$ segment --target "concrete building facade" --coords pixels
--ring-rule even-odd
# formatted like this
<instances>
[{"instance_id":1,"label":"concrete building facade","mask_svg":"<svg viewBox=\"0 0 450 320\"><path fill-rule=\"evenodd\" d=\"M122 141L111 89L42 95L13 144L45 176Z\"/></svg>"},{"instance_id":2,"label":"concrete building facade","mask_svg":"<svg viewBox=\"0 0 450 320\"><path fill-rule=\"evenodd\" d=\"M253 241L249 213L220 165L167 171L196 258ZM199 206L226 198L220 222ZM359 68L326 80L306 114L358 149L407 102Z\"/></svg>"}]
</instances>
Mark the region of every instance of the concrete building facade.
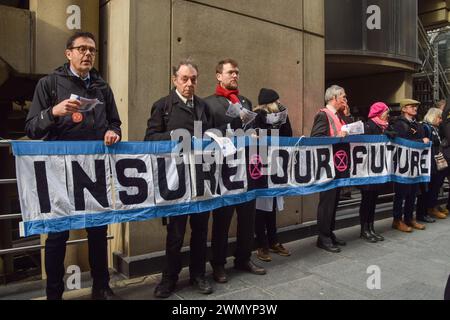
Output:
<instances>
[{"instance_id":1,"label":"concrete building facade","mask_svg":"<svg viewBox=\"0 0 450 320\"><path fill-rule=\"evenodd\" d=\"M198 89L198 95L205 97L212 94L216 85L215 66L223 58L232 57L240 63L241 75L240 89L253 103L257 103L257 95L261 87L275 88L289 108L295 135L309 134L314 116L323 102L324 78L324 1L306 0L284 1L282 7L277 0L257 1L227 1L223 0L203 1L132 1L114 0L108 2L101 8L103 43L103 71L114 90L122 118L125 122L124 131L128 140L142 140L152 103L169 92L171 85L171 67L183 58L190 57L198 63L200 75ZM154 252L163 250L165 241L165 230L158 220L140 223L133 223L113 227L115 252L123 253L116 260L123 272L132 274L130 263L138 264L154 256ZM286 212L279 216L279 227L295 226L315 219L315 197L289 199Z\"/></svg>"},{"instance_id":2,"label":"concrete building facade","mask_svg":"<svg viewBox=\"0 0 450 320\"><path fill-rule=\"evenodd\" d=\"M295 136L308 135L317 109L323 106L325 51L324 2L315 0L288 0L281 5L278 0L252 0L248 1L202 0L198 1L180 0L118 0L102 1L82 0L72 1L30 0L28 9L17 9L4 6L0 7L0 14L11 11L17 11L12 15L17 21L21 15L27 16L28 26L20 21L9 23L0 33L0 37L12 37L12 29L25 28L20 34L28 34L30 39L24 39L23 57L18 60L30 64L20 70L9 57L15 55L10 47L1 47L0 57L14 69L30 75L44 75L63 63L65 39L75 30L88 30L99 36L100 53L97 62L100 70L113 89L123 123L124 141L139 141L143 139L152 103L161 97L167 95L171 87L171 66L183 58L190 57L198 63L200 72L199 96L207 96L213 93L215 86L215 66L220 59L231 57L239 61L242 74L240 87L242 93L256 104L259 88L270 87L278 91L284 103L289 106ZM124 274L129 263L146 261L153 256L161 256L165 243L165 231L160 220L111 226L110 231L114 238L111 242L111 253L116 252L116 267L124 266ZM279 216L279 227L285 227L298 225L315 219L315 196L289 199L286 212ZM77 264L87 269L86 245L70 248L67 258L67 264ZM84 237L84 231L73 231L72 238ZM2 77L7 78L7 73L2 71Z\"/></svg>"},{"instance_id":3,"label":"concrete building facade","mask_svg":"<svg viewBox=\"0 0 450 320\"><path fill-rule=\"evenodd\" d=\"M279 92L282 100L288 107L295 136L309 135L316 112L324 105L323 96L326 85L335 83L347 88L351 106L364 116L364 110L377 99L395 105L402 97L412 97L412 76L419 62L417 52L417 17L427 15L435 9L440 12L436 19L427 22L429 27L449 22L441 17L446 1L388 0L354 0L348 1L324 0L59 0L0 0L0 109L1 137L20 138L20 128L11 133L11 115L27 108L36 80L63 63L65 42L69 35L78 30L93 32L98 38L99 54L97 58L97 66L113 90L123 124L123 137L125 141L142 141L153 102L168 94L171 87L171 67L183 58L193 58L199 67L198 95L204 97L211 95L216 85L215 66L222 58L231 57L239 62L241 73L240 90L256 105L259 89L263 87L273 88ZM127 276L133 276L160 271L166 234L160 220L110 226L110 234L115 237L110 242L110 265ZM301 229L313 235L316 217L317 195L287 199L286 210L278 216L278 225L282 233L289 234L292 239L299 236ZM87 270L87 244L69 247L66 259L67 265L76 264ZM13 271L11 256L0 256L0 275ZM14 213L5 197L0 196L0 214ZM2 236L0 240L0 249L14 244L14 237ZM0 193L17 197L14 186L0 186ZM0 219L0 232L11 235L11 226ZM2 161L8 161L10 170L6 174L13 170L13 158L1 152ZM85 238L85 231L72 231L71 239ZM230 238L234 236L235 222L232 223ZM191 232L186 232L186 246Z\"/></svg>"},{"instance_id":4,"label":"concrete building facade","mask_svg":"<svg viewBox=\"0 0 450 320\"><path fill-rule=\"evenodd\" d=\"M326 0L326 83L338 83L346 88L352 110L355 115L366 117L371 104L378 101L383 101L392 105L397 103L400 99L413 96L413 75L420 64L418 53L418 2L414 0L391 1L387 0L373 1L352 0L343 2L330 0ZM342 25L342 20L350 21ZM335 14L339 9L339 15Z\"/></svg>"}]
</instances>

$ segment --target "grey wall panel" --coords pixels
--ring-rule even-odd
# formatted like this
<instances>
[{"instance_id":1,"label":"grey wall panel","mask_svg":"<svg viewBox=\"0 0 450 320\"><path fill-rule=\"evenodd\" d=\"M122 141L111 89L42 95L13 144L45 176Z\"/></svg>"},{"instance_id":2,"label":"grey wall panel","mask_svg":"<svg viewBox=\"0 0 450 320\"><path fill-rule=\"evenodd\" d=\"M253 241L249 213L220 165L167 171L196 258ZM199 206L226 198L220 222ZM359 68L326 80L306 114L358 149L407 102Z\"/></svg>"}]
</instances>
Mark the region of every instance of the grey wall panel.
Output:
<instances>
[{"instance_id":1,"label":"grey wall panel","mask_svg":"<svg viewBox=\"0 0 450 320\"><path fill-rule=\"evenodd\" d=\"M232 57L240 63L241 74L240 85L242 93L256 103L258 92L261 87L271 87L279 91L285 103L295 109L301 105L302 87L303 38L301 32L259 20L241 16L225 11L200 5L186 1L175 1L173 9L172 64L185 57L191 57L198 62L200 70L198 93L202 96L207 96L213 93L216 85L215 74L215 67L218 61L227 57ZM210 21L217 22L211 25Z\"/></svg>"},{"instance_id":2,"label":"grey wall panel","mask_svg":"<svg viewBox=\"0 0 450 320\"><path fill-rule=\"evenodd\" d=\"M303 29L302 9L304 0L231 0L197 0L196 2L221 9L246 15L256 18L261 19L299 29ZM319 3L318 6L323 1L312 0Z\"/></svg>"}]
</instances>

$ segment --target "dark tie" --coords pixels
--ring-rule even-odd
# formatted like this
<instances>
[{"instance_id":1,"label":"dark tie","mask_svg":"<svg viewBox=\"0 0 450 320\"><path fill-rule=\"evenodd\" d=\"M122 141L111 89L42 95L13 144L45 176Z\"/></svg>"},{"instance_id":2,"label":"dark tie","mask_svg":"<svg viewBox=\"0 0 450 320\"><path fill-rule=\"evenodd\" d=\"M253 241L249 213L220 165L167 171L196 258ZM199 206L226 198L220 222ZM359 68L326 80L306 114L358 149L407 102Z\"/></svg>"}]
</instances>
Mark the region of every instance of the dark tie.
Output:
<instances>
[{"instance_id":1,"label":"dark tie","mask_svg":"<svg viewBox=\"0 0 450 320\"><path fill-rule=\"evenodd\" d=\"M191 108L192 110L194 108L194 104L193 100L187 100L187 104L186 102L187 107Z\"/></svg>"},{"instance_id":2,"label":"dark tie","mask_svg":"<svg viewBox=\"0 0 450 320\"><path fill-rule=\"evenodd\" d=\"M83 81L85 85L86 88L88 89L90 85L90 79L88 78L86 79L83 80Z\"/></svg>"}]
</instances>

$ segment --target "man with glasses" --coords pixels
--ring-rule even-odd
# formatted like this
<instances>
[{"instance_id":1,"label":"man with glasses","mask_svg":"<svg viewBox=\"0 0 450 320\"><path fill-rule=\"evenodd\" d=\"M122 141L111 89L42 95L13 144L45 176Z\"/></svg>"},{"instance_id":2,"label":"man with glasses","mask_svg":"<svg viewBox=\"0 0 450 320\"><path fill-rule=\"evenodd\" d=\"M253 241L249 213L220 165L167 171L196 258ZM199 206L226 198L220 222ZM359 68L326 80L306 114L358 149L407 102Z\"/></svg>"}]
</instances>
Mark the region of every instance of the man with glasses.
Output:
<instances>
[{"instance_id":1,"label":"man with glasses","mask_svg":"<svg viewBox=\"0 0 450 320\"><path fill-rule=\"evenodd\" d=\"M213 277L216 282L221 283L226 283L228 278L224 267L226 263L228 244L228 232L235 209L237 213L237 241L234 265L236 269L259 275L267 274L265 269L253 263L250 259L254 240L254 231L256 208L256 200L238 205L223 207L213 211L212 241L212 258L211 263L213 270ZM252 104L250 100L239 94L239 76L240 78L238 63L232 59L226 59L219 62L216 68L216 73L217 85L215 94L205 99L208 106L209 114L210 127L230 132L244 127L245 117L243 113L239 116L233 118L228 111L232 106L237 104L248 110L252 110Z\"/></svg>"},{"instance_id":2,"label":"man with glasses","mask_svg":"<svg viewBox=\"0 0 450 320\"><path fill-rule=\"evenodd\" d=\"M91 33L79 32L69 38L66 47L65 53L68 63L58 68L51 74L40 80L36 88L31 107L26 120L26 134L32 139L43 139L49 141L70 141L99 140L104 141L105 145L110 146L121 140L121 123L112 91L108 84L103 80L98 72L94 69L94 65L97 52L95 38ZM109 300L116 298L109 286L109 278L107 248L107 226L87 228L89 252L89 261L93 278L92 299ZM45 266L47 277L47 300L61 300L64 290L63 278L65 273L64 262L67 241L69 237L69 231L55 233L50 233L45 243ZM92 99L97 99L102 103L97 105L91 110L84 109L80 101L81 97Z\"/></svg>"}]
</instances>

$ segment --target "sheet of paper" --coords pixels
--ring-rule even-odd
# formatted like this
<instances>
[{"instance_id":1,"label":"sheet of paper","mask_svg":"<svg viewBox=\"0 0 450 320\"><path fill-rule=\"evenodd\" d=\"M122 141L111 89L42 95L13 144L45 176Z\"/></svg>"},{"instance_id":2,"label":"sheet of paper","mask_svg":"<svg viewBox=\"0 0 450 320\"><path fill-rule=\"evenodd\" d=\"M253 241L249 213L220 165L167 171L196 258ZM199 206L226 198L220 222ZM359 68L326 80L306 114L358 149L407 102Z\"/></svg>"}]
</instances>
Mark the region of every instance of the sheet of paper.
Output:
<instances>
[{"instance_id":1,"label":"sheet of paper","mask_svg":"<svg viewBox=\"0 0 450 320\"><path fill-rule=\"evenodd\" d=\"M256 119L257 113L256 113L244 108L242 108L241 111L241 116L242 122L246 125L250 123Z\"/></svg>"},{"instance_id":2,"label":"sheet of paper","mask_svg":"<svg viewBox=\"0 0 450 320\"><path fill-rule=\"evenodd\" d=\"M270 125L282 125L286 123L287 121L288 112L287 109L283 111L278 113L271 113L266 116L266 123Z\"/></svg>"},{"instance_id":3,"label":"sheet of paper","mask_svg":"<svg viewBox=\"0 0 450 320\"><path fill-rule=\"evenodd\" d=\"M350 135L359 135L364 134L364 124L362 121L358 121L350 124L344 125L341 130L346 132Z\"/></svg>"},{"instance_id":4,"label":"sheet of paper","mask_svg":"<svg viewBox=\"0 0 450 320\"><path fill-rule=\"evenodd\" d=\"M227 110L226 115L232 118L236 118L240 116L241 109L243 109L242 105L239 103L237 103L233 104L231 102Z\"/></svg>"},{"instance_id":5,"label":"sheet of paper","mask_svg":"<svg viewBox=\"0 0 450 320\"><path fill-rule=\"evenodd\" d=\"M89 99L73 94L71 94L70 99L73 100L78 100L81 102L81 106L80 107L79 112L84 113L88 112L95 108L98 104L99 105L104 103L102 102L97 99Z\"/></svg>"}]
</instances>

